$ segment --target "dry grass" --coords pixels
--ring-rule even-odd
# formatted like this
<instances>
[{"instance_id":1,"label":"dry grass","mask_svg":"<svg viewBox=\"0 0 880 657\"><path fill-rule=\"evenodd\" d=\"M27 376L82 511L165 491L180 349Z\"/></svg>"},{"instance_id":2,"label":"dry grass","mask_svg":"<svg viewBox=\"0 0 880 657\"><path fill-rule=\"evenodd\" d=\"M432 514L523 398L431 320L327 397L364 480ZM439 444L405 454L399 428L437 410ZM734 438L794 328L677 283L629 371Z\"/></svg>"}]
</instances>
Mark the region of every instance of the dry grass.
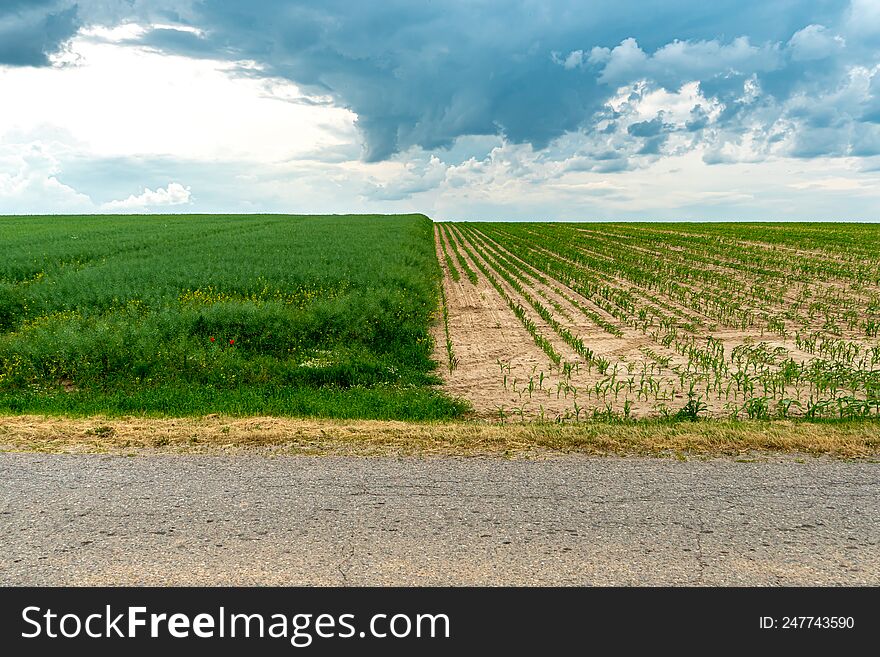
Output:
<instances>
[{"instance_id":1,"label":"dry grass","mask_svg":"<svg viewBox=\"0 0 880 657\"><path fill-rule=\"evenodd\" d=\"M203 453L248 450L317 455L363 455L536 456L560 453L702 456L737 455L756 453L797 453L845 458L875 458L880 456L880 421L863 421L812 423L783 421L765 422L710 421L671 423L645 421L628 423L587 422L575 425L533 424L497 424L469 422L431 424L384 421L339 421L268 417L240 418L213 416L201 418L121 418L101 417L73 418L25 415L21 416L0 416L0 451L67 453L136 453L142 451L176 453Z\"/></svg>"}]
</instances>

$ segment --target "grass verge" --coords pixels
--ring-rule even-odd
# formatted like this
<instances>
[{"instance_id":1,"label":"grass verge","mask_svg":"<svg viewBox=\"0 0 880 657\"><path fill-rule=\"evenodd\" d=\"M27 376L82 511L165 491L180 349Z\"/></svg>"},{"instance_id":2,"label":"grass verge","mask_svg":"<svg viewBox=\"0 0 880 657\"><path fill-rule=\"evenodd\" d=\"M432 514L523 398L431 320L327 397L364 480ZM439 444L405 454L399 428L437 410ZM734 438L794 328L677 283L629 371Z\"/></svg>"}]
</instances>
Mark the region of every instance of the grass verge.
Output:
<instances>
[{"instance_id":1,"label":"grass verge","mask_svg":"<svg viewBox=\"0 0 880 657\"><path fill-rule=\"evenodd\" d=\"M354 421L256 417L205 416L200 418L86 417L64 417L37 415L0 416L0 451L63 453L136 453L141 450L192 453L262 449L273 453L378 456L398 455L449 456L536 456L569 453L596 455L729 456L757 453L794 453L843 458L880 458L880 421L815 422L777 421L630 422L590 422L573 425L539 424L496 424L469 422L421 423L366 420Z\"/></svg>"}]
</instances>

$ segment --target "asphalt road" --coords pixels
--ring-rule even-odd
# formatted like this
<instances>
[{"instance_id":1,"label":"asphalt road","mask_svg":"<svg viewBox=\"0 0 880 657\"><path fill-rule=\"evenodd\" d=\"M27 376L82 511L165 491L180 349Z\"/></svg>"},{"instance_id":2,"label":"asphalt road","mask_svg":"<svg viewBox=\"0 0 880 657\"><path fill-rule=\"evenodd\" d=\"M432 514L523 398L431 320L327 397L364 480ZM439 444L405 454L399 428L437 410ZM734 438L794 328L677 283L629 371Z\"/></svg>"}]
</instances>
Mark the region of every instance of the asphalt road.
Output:
<instances>
[{"instance_id":1,"label":"asphalt road","mask_svg":"<svg viewBox=\"0 0 880 657\"><path fill-rule=\"evenodd\" d=\"M368 458L161 455L133 456L1 454L0 467L0 584L196 584L383 585L554 584L675 585L880 584L880 464L807 458L803 464L792 458L754 463L719 460L683 462L659 459L566 457L547 460Z\"/></svg>"}]
</instances>

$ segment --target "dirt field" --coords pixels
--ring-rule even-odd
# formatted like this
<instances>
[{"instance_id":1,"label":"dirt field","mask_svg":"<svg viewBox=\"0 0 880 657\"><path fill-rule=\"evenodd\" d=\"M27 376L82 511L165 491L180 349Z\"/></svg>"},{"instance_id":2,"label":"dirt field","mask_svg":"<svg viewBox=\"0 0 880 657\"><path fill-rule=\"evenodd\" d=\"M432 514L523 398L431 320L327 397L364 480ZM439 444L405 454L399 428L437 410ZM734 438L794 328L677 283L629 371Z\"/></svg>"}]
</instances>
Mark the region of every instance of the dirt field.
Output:
<instances>
[{"instance_id":1,"label":"dirt field","mask_svg":"<svg viewBox=\"0 0 880 657\"><path fill-rule=\"evenodd\" d=\"M604 418L666 416L687 407L698 417L836 417L876 415L880 348L872 322L877 310L878 285L854 280L834 267L876 267L871 258L746 241L730 239L734 248L707 246L692 236L657 231L653 238L672 240L654 248L623 233L586 227L574 229L571 243L557 242L532 227L510 235L475 224L436 224L437 256L443 270L449 335L455 357L454 367L444 368L445 390L472 402L477 417L502 421L539 419L562 421ZM710 276L686 277L663 292L644 276L690 266L710 271ZM443 325L436 326L437 360L448 364ZM606 270L591 269L583 262L594 262ZM584 279L596 293L585 295Z\"/></svg>"}]
</instances>

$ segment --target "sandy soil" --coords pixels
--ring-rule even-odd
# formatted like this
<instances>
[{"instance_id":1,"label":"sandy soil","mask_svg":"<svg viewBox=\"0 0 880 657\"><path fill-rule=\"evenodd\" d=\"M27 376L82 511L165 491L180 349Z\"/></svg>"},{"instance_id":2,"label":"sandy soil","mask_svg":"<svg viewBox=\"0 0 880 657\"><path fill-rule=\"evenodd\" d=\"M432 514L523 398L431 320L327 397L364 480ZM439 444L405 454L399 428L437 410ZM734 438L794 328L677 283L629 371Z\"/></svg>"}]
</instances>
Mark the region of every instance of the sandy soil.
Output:
<instances>
[{"instance_id":1,"label":"sandy soil","mask_svg":"<svg viewBox=\"0 0 880 657\"><path fill-rule=\"evenodd\" d=\"M463 273L457 283L450 275L438 241L438 259L444 272L444 283L449 315L449 330L458 364L452 372L444 371L444 389L452 395L469 399L480 417L502 417L501 413L512 414L523 405L522 395L512 389L514 378L519 377L518 385L528 378L527 373L544 371L549 375L552 364L492 285L480 274L476 285L472 284ZM435 357L441 363L446 362L445 337L439 339L443 328L441 324L436 330L438 351ZM510 366L508 391L504 389L503 382L506 371L502 371L501 362ZM435 236L442 238L435 225Z\"/></svg>"}]
</instances>

